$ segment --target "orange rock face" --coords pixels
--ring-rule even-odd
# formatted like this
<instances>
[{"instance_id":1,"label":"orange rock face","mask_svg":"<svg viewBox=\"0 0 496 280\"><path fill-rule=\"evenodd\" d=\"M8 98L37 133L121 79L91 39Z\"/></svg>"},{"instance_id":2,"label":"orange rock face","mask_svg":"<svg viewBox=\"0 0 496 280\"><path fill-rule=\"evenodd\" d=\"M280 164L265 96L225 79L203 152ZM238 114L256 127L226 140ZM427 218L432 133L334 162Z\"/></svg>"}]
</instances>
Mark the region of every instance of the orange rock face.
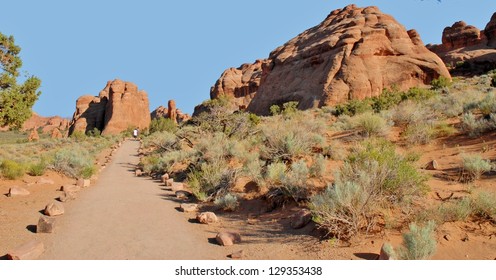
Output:
<instances>
[{"instance_id":1,"label":"orange rock face","mask_svg":"<svg viewBox=\"0 0 496 280\"><path fill-rule=\"evenodd\" d=\"M140 129L148 128L151 120L150 116L148 96L144 90L139 91L137 86L132 83L119 80L108 81L106 86L97 97L88 95L83 96L78 99L76 103L76 110L70 125L70 134L76 131L87 132L97 128L102 131L102 135L117 134L131 127L136 127Z\"/></svg>"},{"instance_id":2,"label":"orange rock face","mask_svg":"<svg viewBox=\"0 0 496 280\"><path fill-rule=\"evenodd\" d=\"M250 65L244 65L237 69L232 68L225 71L211 90L211 98L216 98L221 95L233 96L238 106L246 106L249 111L259 114L267 114L271 105L298 100L300 109L333 105L353 99L361 99L380 95L383 90L394 85L404 90L416 86L427 84L440 76L451 77L442 60L425 47L416 30L408 31L392 17L383 13L376 7L359 8L354 5L350 5L342 9L333 11L322 23L302 33L285 44L272 51L268 59L260 60Z\"/></svg>"},{"instance_id":3,"label":"orange rock face","mask_svg":"<svg viewBox=\"0 0 496 280\"><path fill-rule=\"evenodd\" d=\"M465 72L486 72L496 67L496 14L495 12L483 31L462 21L456 22L450 27L446 27L443 32L442 39L442 44L438 45L427 45L429 49L439 55L445 63L454 66L460 63L465 63L464 68L454 70Z\"/></svg>"},{"instance_id":4,"label":"orange rock face","mask_svg":"<svg viewBox=\"0 0 496 280\"><path fill-rule=\"evenodd\" d=\"M160 106L151 113L151 117L152 119L161 118L168 118L176 122L177 123L182 123L191 119L191 116L187 114L182 112L181 110L177 108L174 100L169 100L168 103L168 108L166 108L162 106Z\"/></svg>"}]
</instances>

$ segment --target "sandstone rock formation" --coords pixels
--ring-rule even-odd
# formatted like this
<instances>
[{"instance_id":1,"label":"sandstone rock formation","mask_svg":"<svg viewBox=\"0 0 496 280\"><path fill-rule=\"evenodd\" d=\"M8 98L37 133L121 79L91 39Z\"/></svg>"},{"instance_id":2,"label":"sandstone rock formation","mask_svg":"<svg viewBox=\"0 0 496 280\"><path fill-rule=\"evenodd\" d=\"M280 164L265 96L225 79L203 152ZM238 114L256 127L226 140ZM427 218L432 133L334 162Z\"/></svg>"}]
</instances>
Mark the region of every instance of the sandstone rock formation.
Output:
<instances>
[{"instance_id":1,"label":"sandstone rock formation","mask_svg":"<svg viewBox=\"0 0 496 280\"><path fill-rule=\"evenodd\" d=\"M41 128L43 133L50 134L53 130L58 129L60 133L60 131L66 131L69 127L69 120L58 116L48 117L44 117L37 114L33 112L31 117L23 124L22 130L27 131L32 130L37 128Z\"/></svg>"},{"instance_id":2,"label":"sandstone rock formation","mask_svg":"<svg viewBox=\"0 0 496 280\"><path fill-rule=\"evenodd\" d=\"M267 114L270 106L298 100L300 109L333 105L352 99L360 99L380 95L385 88L397 86L402 90L429 83L440 76L451 77L442 60L425 47L417 32L413 30L408 31L391 16L384 14L376 7L359 8L354 5L350 5L342 9L333 11L322 23L302 33L282 46L274 50L266 60L258 60L253 64L245 64L239 68L226 70L211 90L211 98L217 98L223 95L231 97L237 105L257 114Z\"/></svg>"},{"instance_id":3,"label":"sandstone rock formation","mask_svg":"<svg viewBox=\"0 0 496 280\"><path fill-rule=\"evenodd\" d=\"M490 21L482 31L477 28L462 21L458 21L451 26L444 29L442 37L442 44L438 45L426 45L429 49L439 55L446 64L450 65L457 71L477 73L478 72L486 72L496 67L496 12L492 17Z\"/></svg>"},{"instance_id":4,"label":"sandstone rock formation","mask_svg":"<svg viewBox=\"0 0 496 280\"><path fill-rule=\"evenodd\" d=\"M148 127L151 121L149 109L149 103L147 93L142 90L138 91L138 87L134 84L130 82L125 82L117 79L108 82L105 88L101 91L97 97L88 95L83 96L78 99L76 103L76 110L70 125L70 134L76 131L80 131L86 133L96 128L102 132L102 135L117 134L131 127L137 127L140 129L144 129Z\"/></svg>"},{"instance_id":5,"label":"sandstone rock formation","mask_svg":"<svg viewBox=\"0 0 496 280\"><path fill-rule=\"evenodd\" d=\"M40 256L41 256L45 249L44 245L41 241L37 240L31 240L10 251L7 255L9 259L14 260L32 260L36 259Z\"/></svg>"},{"instance_id":6,"label":"sandstone rock formation","mask_svg":"<svg viewBox=\"0 0 496 280\"><path fill-rule=\"evenodd\" d=\"M174 100L169 100L168 103L168 107L166 108L162 106L160 106L151 113L151 117L152 119L161 118L168 118L174 121L179 124L187 121L192 118L191 117L191 116L182 112L181 110L177 108Z\"/></svg>"},{"instance_id":7,"label":"sandstone rock formation","mask_svg":"<svg viewBox=\"0 0 496 280\"><path fill-rule=\"evenodd\" d=\"M34 128L30 133L28 137L28 140L29 142L38 141L40 138L36 128Z\"/></svg>"},{"instance_id":8,"label":"sandstone rock formation","mask_svg":"<svg viewBox=\"0 0 496 280\"><path fill-rule=\"evenodd\" d=\"M231 246L235 244L237 244L241 242L241 236L239 233L235 232L221 232L217 234L216 239L219 245L224 246Z\"/></svg>"}]
</instances>

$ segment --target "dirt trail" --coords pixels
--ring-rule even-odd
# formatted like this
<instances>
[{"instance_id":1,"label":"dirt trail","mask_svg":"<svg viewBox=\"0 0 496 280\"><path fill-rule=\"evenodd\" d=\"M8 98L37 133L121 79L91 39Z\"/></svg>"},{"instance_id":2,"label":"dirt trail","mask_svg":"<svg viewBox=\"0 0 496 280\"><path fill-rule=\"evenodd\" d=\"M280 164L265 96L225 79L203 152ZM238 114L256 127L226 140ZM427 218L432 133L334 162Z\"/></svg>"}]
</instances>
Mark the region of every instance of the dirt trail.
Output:
<instances>
[{"instance_id":1,"label":"dirt trail","mask_svg":"<svg viewBox=\"0 0 496 280\"><path fill-rule=\"evenodd\" d=\"M176 210L178 204L166 198L165 193L160 185L149 179L134 177L134 166L140 160L136 154L140 142L132 141L126 141L116 153L110 165L100 174L100 178L96 184L80 193L78 199L66 205L66 213L57 219L58 225L55 233L44 238L47 249L41 258L46 259L201 259L214 259L225 258L224 254L219 250L218 246L208 242L210 235L200 230L186 218L184 214Z\"/></svg>"}]
</instances>

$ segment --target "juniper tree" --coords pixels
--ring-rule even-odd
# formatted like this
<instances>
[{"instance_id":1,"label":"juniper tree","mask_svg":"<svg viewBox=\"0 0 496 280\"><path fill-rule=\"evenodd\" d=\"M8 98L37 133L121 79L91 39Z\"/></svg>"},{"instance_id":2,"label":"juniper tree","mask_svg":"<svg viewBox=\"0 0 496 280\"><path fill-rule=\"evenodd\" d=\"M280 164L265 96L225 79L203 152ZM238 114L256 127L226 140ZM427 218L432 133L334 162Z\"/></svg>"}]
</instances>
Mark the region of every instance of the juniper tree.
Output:
<instances>
[{"instance_id":1,"label":"juniper tree","mask_svg":"<svg viewBox=\"0 0 496 280\"><path fill-rule=\"evenodd\" d=\"M22 65L22 61L19 55L21 48L15 44L14 37L5 35L0 32L0 63L1 67L0 74L0 126L8 126L12 129L19 129L23 124L32 114L32 107L41 93L38 89L41 84L41 80L34 76L28 77L23 83L18 83L16 79L20 76L19 70Z\"/></svg>"}]
</instances>

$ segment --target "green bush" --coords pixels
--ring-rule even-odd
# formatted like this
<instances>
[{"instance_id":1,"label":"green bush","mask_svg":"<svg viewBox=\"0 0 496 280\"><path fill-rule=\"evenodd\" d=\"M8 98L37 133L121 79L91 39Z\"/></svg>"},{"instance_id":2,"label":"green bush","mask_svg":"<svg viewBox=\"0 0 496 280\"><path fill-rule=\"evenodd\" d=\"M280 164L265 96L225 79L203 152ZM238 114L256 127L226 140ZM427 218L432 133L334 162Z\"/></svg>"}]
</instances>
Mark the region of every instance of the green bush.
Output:
<instances>
[{"instance_id":1,"label":"green bush","mask_svg":"<svg viewBox=\"0 0 496 280\"><path fill-rule=\"evenodd\" d=\"M463 170L468 173L470 180L477 180L486 172L490 171L492 167L490 162L489 160L485 160L479 155L464 155L466 156L462 156L462 160Z\"/></svg>"},{"instance_id":2,"label":"green bush","mask_svg":"<svg viewBox=\"0 0 496 280\"><path fill-rule=\"evenodd\" d=\"M311 198L309 206L312 212L314 221L316 222L327 231L329 235L342 240L348 240L360 231L365 231L373 224L374 220L371 214L374 204L369 200L370 194L364 187L353 182L336 182L333 186L329 186L323 193L316 195Z\"/></svg>"},{"instance_id":3,"label":"green bush","mask_svg":"<svg viewBox=\"0 0 496 280\"><path fill-rule=\"evenodd\" d=\"M436 225L433 221L429 221L424 227L420 227L413 223L409 225L410 232L403 234L403 245L395 251L399 259L408 260L423 260L428 259L434 255L436 248L437 243L434 234L435 229Z\"/></svg>"},{"instance_id":4,"label":"green bush","mask_svg":"<svg viewBox=\"0 0 496 280\"><path fill-rule=\"evenodd\" d=\"M316 178L320 178L324 176L327 170L326 163L326 161L323 155L320 154L313 158L313 163L310 168L309 171L309 172L311 176Z\"/></svg>"},{"instance_id":5,"label":"green bush","mask_svg":"<svg viewBox=\"0 0 496 280\"><path fill-rule=\"evenodd\" d=\"M187 178L188 184L197 198L207 200L213 199L227 192L235 183L237 176L238 170L229 166L226 162L219 160L220 161L207 162L203 162L199 164L188 174Z\"/></svg>"},{"instance_id":6,"label":"green bush","mask_svg":"<svg viewBox=\"0 0 496 280\"><path fill-rule=\"evenodd\" d=\"M467 134L471 137L476 137L481 135L481 134L494 128L494 121L492 116L491 118L491 122L483 118L477 119L470 111L469 113L465 113L462 118L461 127L462 131Z\"/></svg>"},{"instance_id":7,"label":"green bush","mask_svg":"<svg viewBox=\"0 0 496 280\"><path fill-rule=\"evenodd\" d=\"M473 213L477 216L492 221L493 223L496 222L496 194L483 191L478 193L476 197L472 201L472 206L474 211Z\"/></svg>"},{"instance_id":8,"label":"green bush","mask_svg":"<svg viewBox=\"0 0 496 280\"><path fill-rule=\"evenodd\" d=\"M308 192L307 181L309 177L309 170L306 164L302 159L300 161L292 163L289 170L284 163L279 162L271 164L267 167L266 180L271 190L269 196L279 196L280 204L283 204L288 201L294 201L296 202L308 199Z\"/></svg>"},{"instance_id":9,"label":"green bush","mask_svg":"<svg viewBox=\"0 0 496 280\"><path fill-rule=\"evenodd\" d=\"M324 142L323 136L325 131L325 125L322 120L304 118L304 116L298 116L290 118L282 118L280 115L266 120L263 124L259 125L263 144L261 148L261 154L262 158L272 160L291 160L300 156L310 154L313 148L317 148L322 146Z\"/></svg>"},{"instance_id":10,"label":"green bush","mask_svg":"<svg viewBox=\"0 0 496 280\"><path fill-rule=\"evenodd\" d=\"M61 149L55 153L51 167L52 169L65 175L74 178L79 178L84 176L82 175L87 175L90 169L93 168L93 159L89 152L83 147L78 146L73 147L68 147Z\"/></svg>"},{"instance_id":11,"label":"green bush","mask_svg":"<svg viewBox=\"0 0 496 280\"><path fill-rule=\"evenodd\" d=\"M225 211L235 211L239 204L237 196L234 195L230 193L228 193L223 196L221 196L215 199L214 202L215 205L222 208Z\"/></svg>"},{"instance_id":12,"label":"green bush","mask_svg":"<svg viewBox=\"0 0 496 280\"><path fill-rule=\"evenodd\" d=\"M18 179L24 175L25 173L25 168L23 164L12 160L4 159L6 160L3 160L0 166L2 176L10 180L13 180Z\"/></svg>"},{"instance_id":13,"label":"green bush","mask_svg":"<svg viewBox=\"0 0 496 280\"><path fill-rule=\"evenodd\" d=\"M365 142L358 146L351 152L337 176L336 180L344 182L349 181L365 186L371 193L380 195L380 197L385 198L389 201L398 201L412 195L423 195L428 189L426 183L427 177L418 172L415 167L409 159L398 154L395 151L394 145L384 140L373 140Z\"/></svg>"},{"instance_id":14,"label":"green bush","mask_svg":"<svg viewBox=\"0 0 496 280\"><path fill-rule=\"evenodd\" d=\"M168 131L166 132L175 133L177 130L177 124L172 120L168 118L165 118L161 117L159 118L152 119L152 120L150 124L149 131L150 133L161 132Z\"/></svg>"},{"instance_id":15,"label":"green bush","mask_svg":"<svg viewBox=\"0 0 496 280\"><path fill-rule=\"evenodd\" d=\"M30 165L28 169L28 174L32 176L42 176L45 172L47 168L47 163L43 160L39 161L41 162L35 163Z\"/></svg>"},{"instance_id":16,"label":"green bush","mask_svg":"<svg viewBox=\"0 0 496 280\"><path fill-rule=\"evenodd\" d=\"M446 88L451 86L452 83L450 79L446 77L442 76L441 76L437 79L432 80L431 84L431 88L434 90Z\"/></svg>"},{"instance_id":17,"label":"green bush","mask_svg":"<svg viewBox=\"0 0 496 280\"><path fill-rule=\"evenodd\" d=\"M427 144L436 136L436 132L434 128L431 124L427 123L420 123L418 124L413 124L408 126L403 134L404 137L407 143L412 144L420 144L422 145Z\"/></svg>"},{"instance_id":18,"label":"green bush","mask_svg":"<svg viewBox=\"0 0 496 280\"><path fill-rule=\"evenodd\" d=\"M355 115L352 119L352 128L358 130L360 134L366 137L378 136L382 136L386 135L390 127L385 119L378 115L370 112L367 112L359 115Z\"/></svg>"}]
</instances>

